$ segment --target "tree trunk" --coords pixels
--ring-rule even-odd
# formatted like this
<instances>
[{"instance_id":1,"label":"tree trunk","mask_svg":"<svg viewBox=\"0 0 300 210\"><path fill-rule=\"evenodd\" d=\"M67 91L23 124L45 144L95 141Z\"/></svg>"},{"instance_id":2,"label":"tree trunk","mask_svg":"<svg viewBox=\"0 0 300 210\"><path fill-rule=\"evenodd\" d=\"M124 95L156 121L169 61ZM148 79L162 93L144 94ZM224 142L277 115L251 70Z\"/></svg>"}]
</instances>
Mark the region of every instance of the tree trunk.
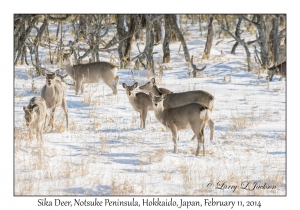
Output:
<instances>
[{"instance_id":1,"label":"tree trunk","mask_svg":"<svg viewBox=\"0 0 300 210\"><path fill-rule=\"evenodd\" d=\"M139 63L143 63L146 58L147 62L147 66L143 66L147 68L145 69L151 70L151 73L147 74L150 75L155 76L154 67L153 57L153 53L154 37L153 24L150 20L150 18L146 18L146 42L145 47L142 54L141 55L137 60L135 63L135 65L134 69L139 69Z\"/></svg>"},{"instance_id":2,"label":"tree trunk","mask_svg":"<svg viewBox=\"0 0 300 210\"><path fill-rule=\"evenodd\" d=\"M170 18L169 16L171 15L164 15L165 29L165 36L163 44L163 63L169 63L170 61L170 51L169 46L171 37L171 33L172 29L171 28Z\"/></svg>"},{"instance_id":3,"label":"tree trunk","mask_svg":"<svg viewBox=\"0 0 300 210\"><path fill-rule=\"evenodd\" d=\"M256 22L250 20L244 16L242 15L240 15L238 16L249 22L255 25L258 31L259 36L258 37L258 42L260 46L260 50L261 64L263 68L267 68L269 66L271 57L270 55L269 44L269 37L270 31L272 27L270 25L270 19L271 15L265 15L259 14L254 16L256 17L252 20L256 19Z\"/></svg>"},{"instance_id":4,"label":"tree trunk","mask_svg":"<svg viewBox=\"0 0 300 210\"><path fill-rule=\"evenodd\" d=\"M201 16L200 14L199 17L199 25L200 37L202 37L202 29L201 22L202 24Z\"/></svg>"},{"instance_id":5,"label":"tree trunk","mask_svg":"<svg viewBox=\"0 0 300 210\"><path fill-rule=\"evenodd\" d=\"M47 26L48 28L48 23L46 18L44 18L44 21L42 25L38 31L37 36L36 36L34 44L35 48L35 59L36 65L35 63L36 70L38 74L38 76L42 74L42 72L40 68L40 63L38 51L39 46L41 39L41 38L46 28Z\"/></svg>"},{"instance_id":6,"label":"tree trunk","mask_svg":"<svg viewBox=\"0 0 300 210\"><path fill-rule=\"evenodd\" d=\"M277 17L273 17L272 24L272 29L270 33L269 43L269 47L272 54L272 63L274 64L278 62L278 44L279 26L279 18L275 15Z\"/></svg>"},{"instance_id":7,"label":"tree trunk","mask_svg":"<svg viewBox=\"0 0 300 210\"><path fill-rule=\"evenodd\" d=\"M182 33L181 32L177 23L176 15L170 15L170 20L172 29L176 34L176 35L180 41L183 48L185 59L188 64L189 66L190 64L190 58L189 51L186 44L185 40Z\"/></svg>"},{"instance_id":8,"label":"tree trunk","mask_svg":"<svg viewBox=\"0 0 300 210\"><path fill-rule=\"evenodd\" d=\"M251 55L247 46L247 44L244 40L239 37L236 36L230 32L228 28L224 28L226 27L221 23L221 29L225 31L226 32L244 47L246 54L247 57L248 71L251 71L251 57L250 57ZM224 17L225 19L226 21L226 17Z\"/></svg>"},{"instance_id":9,"label":"tree trunk","mask_svg":"<svg viewBox=\"0 0 300 210\"><path fill-rule=\"evenodd\" d=\"M153 24L147 18L146 27L147 27L146 32L146 46L144 50L144 51L147 55L148 58L147 63L147 69L150 70L151 70L152 76L155 76L154 68L153 55L154 36Z\"/></svg>"},{"instance_id":10,"label":"tree trunk","mask_svg":"<svg viewBox=\"0 0 300 210\"><path fill-rule=\"evenodd\" d=\"M161 19L159 19L154 21L153 20L154 28L154 42L155 44L160 42L161 38L162 40L161 31L162 33L161 29L162 25Z\"/></svg>"},{"instance_id":11,"label":"tree trunk","mask_svg":"<svg viewBox=\"0 0 300 210\"><path fill-rule=\"evenodd\" d=\"M119 45L118 49L120 64L120 68L123 69L125 65L124 64L124 43L125 43L123 39L125 38L125 30L124 25L125 15L118 15L117 28L118 35L119 39Z\"/></svg>"},{"instance_id":12,"label":"tree trunk","mask_svg":"<svg viewBox=\"0 0 300 210\"><path fill-rule=\"evenodd\" d=\"M214 33L213 26L213 21L214 15L209 15L208 20L208 30L207 39L204 51L203 58L209 59L211 47L212 47L213 37Z\"/></svg>"},{"instance_id":13,"label":"tree trunk","mask_svg":"<svg viewBox=\"0 0 300 210\"><path fill-rule=\"evenodd\" d=\"M124 68L126 67L129 62L130 64L131 58L131 53L133 38L133 36L136 30L137 21L136 17L137 19L136 15L130 15L130 23L129 30L127 34L127 36L130 36L126 39L125 48L124 56L126 59Z\"/></svg>"},{"instance_id":14,"label":"tree trunk","mask_svg":"<svg viewBox=\"0 0 300 210\"><path fill-rule=\"evenodd\" d=\"M236 27L235 36L238 38L240 38L240 27L242 20L242 18L238 18L238 22ZM235 51L239 43L240 42L236 42L232 48L231 53L232 54L236 55L235 54Z\"/></svg>"}]
</instances>

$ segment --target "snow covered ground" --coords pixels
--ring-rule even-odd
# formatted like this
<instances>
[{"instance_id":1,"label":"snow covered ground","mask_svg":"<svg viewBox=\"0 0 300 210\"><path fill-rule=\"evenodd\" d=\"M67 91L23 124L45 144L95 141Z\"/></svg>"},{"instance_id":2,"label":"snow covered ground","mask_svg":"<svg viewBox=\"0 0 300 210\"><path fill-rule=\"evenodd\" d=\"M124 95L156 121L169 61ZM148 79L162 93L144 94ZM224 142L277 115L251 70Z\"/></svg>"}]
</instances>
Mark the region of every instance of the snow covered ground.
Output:
<instances>
[{"instance_id":1,"label":"snow covered ground","mask_svg":"<svg viewBox=\"0 0 300 210\"><path fill-rule=\"evenodd\" d=\"M195 156L197 142L190 140L193 135L192 131L179 131L178 154L174 154L171 134L156 120L153 111L148 113L145 129L139 128L140 122L138 113L134 111L129 102L121 83L132 85L135 81L142 85L148 81L146 70L133 71L134 77L129 69L118 69L120 80L118 87L118 95L113 95L111 89L102 82L86 86L84 95L76 96L73 87L67 87L66 96L69 112L69 129L65 129L65 117L61 108L57 108L55 130L44 133L44 143L38 142L35 137L30 137L25 124L23 108L33 96L39 96L45 81L43 75L33 79L37 92L32 91L31 69L27 66L19 66L15 67L14 92L14 112L15 130L14 167L15 195L286 195L286 81L279 81L279 76L274 76L273 81L269 82L265 81L266 73L262 73L260 77L254 72L248 72L245 64L246 58L243 48L239 45L235 55L231 55L232 38L225 38L223 42L217 45L215 40L211 51L212 57L208 60L200 60L205 44L205 36L200 37L197 24L189 29L190 34L186 40L191 55L194 55L194 63L199 67L208 64L203 73L196 78L188 78L188 70L182 50L178 51L180 43L170 43L171 59L161 79L157 78L157 85L178 92L193 90L204 90L214 95L216 99L216 105L212 117L215 123L215 133L213 141L209 141L209 127L205 128L205 138L206 156ZM162 44L154 47L154 60L162 62ZM104 53L100 55L103 61L110 61L110 54ZM134 44L133 57L139 53ZM115 50L112 54L118 57ZM222 51L225 55L220 57Z\"/></svg>"}]
</instances>

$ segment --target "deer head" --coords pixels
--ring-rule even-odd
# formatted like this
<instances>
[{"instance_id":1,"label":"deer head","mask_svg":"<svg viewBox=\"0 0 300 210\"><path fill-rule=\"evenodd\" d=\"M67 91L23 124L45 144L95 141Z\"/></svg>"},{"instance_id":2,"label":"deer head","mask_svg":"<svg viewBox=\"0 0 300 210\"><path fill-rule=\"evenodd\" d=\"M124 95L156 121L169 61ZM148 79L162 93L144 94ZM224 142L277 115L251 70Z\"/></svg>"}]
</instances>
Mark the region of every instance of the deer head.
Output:
<instances>
[{"instance_id":1,"label":"deer head","mask_svg":"<svg viewBox=\"0 0 300 210\"><path fill-rule=\"evenodd\" d=\"M144 91L145 92L151 92L152 88L156 86L155 79L156 78L152 78L150 81L143 85L139 87L139 89Z\"/></svg>"},{"instance_id":2,"label":"deer head","mask_svg":"<svg viewBox=\"0 0 300 210\"><path fill-rule=\"evenodd\" d=\"M138 87L138 83L136 81L132 86L128 86L124 83L122 83L123 88L126 90L126 94L129 96L133 95L134 97L135 93L135 89Z\"/></svg>"},{"instance_id":3,"label":"deer head","mask_svg":"<svg viewBox=\"0 0 300 210\"><path fill-rule=\"evenodd\" d=\"M48 87L54 86L55 78L55 77L59 75L59 70L57 70L53 73L46 73L46 85L50 86Z\"/></svg>"},{"instance_id":4,"label":"deer head","mask_svg":"<svg viewBox=\"0 0 300 210\"><path fill-rule=\"evenodd\" d=\"M25 105L23 108L25 114L24 116L26 123L27 128L31 123L35 121L37 117L38 106L33 106L33 108L32 109L28 109Z\"/></svg>"},{"instance_id":5,"label":"deer head","mask_svg":"<svg viewBox=\"0 0 300 210\"><path fill-rule=\"evenodd\" d=\"M163 107L163 101L166 97L168 95L164 94L160 95L162 96L156 96L151 92L150 91L149 96L152 101L154 106L157 107Z\"/></svg>"}]
</instances>

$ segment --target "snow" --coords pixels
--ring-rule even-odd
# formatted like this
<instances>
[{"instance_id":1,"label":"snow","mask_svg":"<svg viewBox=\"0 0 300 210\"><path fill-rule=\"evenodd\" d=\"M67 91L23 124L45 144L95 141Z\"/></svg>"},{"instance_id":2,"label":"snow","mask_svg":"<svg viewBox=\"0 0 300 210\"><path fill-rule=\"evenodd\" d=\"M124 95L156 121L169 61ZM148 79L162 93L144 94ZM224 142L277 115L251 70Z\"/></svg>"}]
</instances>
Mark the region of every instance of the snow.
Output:
<instances>
[{"instance_id":1,"label":"snow","mask_svg":"<svg viewBox=\"0 0 300 210\"><path fill-rule=\"evenodd\" d=\"M233 43L231 38L225 38L223 42L212 48L210 60L200 60L205 44L205 36L199 37L198 23L189 29L190 36L186 41L190 54L194 56L194 63L198 66L208 65L203 73L196 78L189 78L187 65L182 50L178 53L180 43L170 43L171 62L165 65L170 70L165 70L162 79L157 78L157 85L178 92L194 90L204 90L214 95L216 99L215 108L211 115L215 123L215 132L213 141L209 141L209 127L205 128L205 144L206 156L194 156L198 142L190 140L194 133L188 130L179 132L178 154L173 154L173 143L170 134L156 119L152 110L148 114L145 129L139 128L140 122L139 115L131 106L121 83L132 85L135 80L140 86L149 81L146 70L133 70L134 78L129 69L118 69L120 80L118 87L118 95L113 95L111 89L102 82L86 86L84 94L76 96L73 87L66 87L66 97L69 113L69 129L65 129L65 117L61 108L57 108L55 117L56 129L44 133L44 142L38 142L35 137L30 138L25 123L22 107L28 104L29 100L41 93L33 93L29 66L16 66L14 76L15 168L15 195L286 195L286 81L279 81L279 76L274 76L273 81L269 82L265 81L266 73L262 73L260 77L254 72L247 72L245 52L240 45L236 50L236 55L229 54ZM265 183L277 187L273 190L268 189L250 190L241 189L242 181ZM224 182L228 185L239 185L236 190L208 189L207 184L212 182L215 187L218 182ZM162 62L162 44L154 46L154 61ZM44 76L34 78L35 86L39 92L45 83ZM101 52L101 60L109 61L111 55ZM132 57L138 55L138 51L134 43ZM246 37L245 40L249 40L254 37ZM226 55L220 57L221 51ZM115 58L119 57L115 50Z\"/></svg>"}]
</instances>

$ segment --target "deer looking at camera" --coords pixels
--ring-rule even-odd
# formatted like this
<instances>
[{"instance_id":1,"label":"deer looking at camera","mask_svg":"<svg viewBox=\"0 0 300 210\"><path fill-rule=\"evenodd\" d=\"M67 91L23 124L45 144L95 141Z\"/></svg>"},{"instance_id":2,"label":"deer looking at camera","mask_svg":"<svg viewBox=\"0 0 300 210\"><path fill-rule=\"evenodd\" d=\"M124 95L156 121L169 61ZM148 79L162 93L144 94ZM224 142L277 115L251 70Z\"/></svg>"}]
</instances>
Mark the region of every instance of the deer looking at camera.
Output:
<instances>
[{"instance_id":1,"label":"deer looking at camera","mask_svg":"<svg viewBox=\"0 0 300 210\"><path fill-rule=\"evenodd\" d=\"M199 90L195 91L190 91L177 93L167 94L164 100L163 101L163 105L165 109L177 107L192 103L198 103L207 107L210 111L211 113L214 109L215 105L215 100L214 96L207 92ZM144 93L148 94L151 92L156 96L160 96L164 93L160 91L160 90L156 85L154 77L153 79L152 77L151 81L142 86L138 88L144 92ZM214 139L213 138L214 132L214 123L211 118L210 120L209 118L208 123L208 124L210 128L210 140ZM192 140L193 140L197 137L193 136Z\"/></svg>"},{"instance_id":2,"label":"deer looking at camera","mask_svg":"<svg viewBox=\"0 0 300 210\"><path fill-rule=\"evenodd\" d=\"M26 121L26 125L29 129L30 134L36 134L37 141L38 140L43 140L43 130L45 126L47 115L47 107L45 101L42 97L33 97L29 102L28 106L24 106L23 109L24 113L24 117Z\"/></svg>"},{"instance_id":3,"label":"deer looking at camera","mask_svg":"<svg viewBox=\"0 0 300 210\"><path fill-rule=\"evenodd\" d=\"M136 93L135 94L135 90L138 86L138 83L136 82L131 86L129 86L124 83L122 83L123 88L126 90L126 94L128 98L130 103L135 111L139 112L140 114L140 128L145 128L145 123L148 111L151 110L153 110L152 102L148 95L142 92Z\"/></svg>"},{"instance_id":4,"label":"deer looking at camera","mask_svg":"<svg viewBox=\"0 0 300 210\"><path fill-rule=\"evenodd\" d=\"M168 129L172 132L172 138L174 145L174 153L178 153L177 143L178 137L178 131L181 130L190 128L193 132L196 137L197 137L198 143L195 155L198 156L200 149L201 142L203 146L203 155L205 155L204 136L204 130L206 123L210 118L210 110L204 106L197 103L193 103L173 108L164 108L163 102L167 97L166 93L159 96L156 96L151 92L148 94L152 101L155 115L156 119Z\"/></svg>"},{"instance_id":5,"label":"deer looking at camera","mask_svg":"<svg viewBox=\"0 0 300 210\"><path fill-rule=\"evenodd\" d=\"M63 54L63 63L66 70L69 76L71 76L75 83L76 87L76 94L77 96L79 94L79 90L81 90L81 94L85 93L84 92L84 84L87 83L97 83L101 80L106 84L113 90L113 94L117 94L117 87L119 80L119 76L116 75L117 71L117 66L114 65L108 62L96 62L92 63L84 64L73 65L72 59L71 56L73 52L72 50L71 52Z\"/></svg>"},{"instance_id":6,"label":"deer looking at camera","mask_svg":"<svg viewBox=\"0 0 300 210\"><path fill-rule=\"evenodd\" d=\"M51 108L51 113L50 117L49 126L51 126L53 131L54 122L54 119L55 111L57 107L61 106L65 114L66 118L66 128L68 128L68 112L67 105L65 97L65 91L63 86L61 82L60 81L55 79L59 74L59 70L58 70L54 73L46 73L44 70L44 74L46 77L46 83L42 89L41 92L41 96L45 101L47 108Z\"/></svg>"}]
</instances>

